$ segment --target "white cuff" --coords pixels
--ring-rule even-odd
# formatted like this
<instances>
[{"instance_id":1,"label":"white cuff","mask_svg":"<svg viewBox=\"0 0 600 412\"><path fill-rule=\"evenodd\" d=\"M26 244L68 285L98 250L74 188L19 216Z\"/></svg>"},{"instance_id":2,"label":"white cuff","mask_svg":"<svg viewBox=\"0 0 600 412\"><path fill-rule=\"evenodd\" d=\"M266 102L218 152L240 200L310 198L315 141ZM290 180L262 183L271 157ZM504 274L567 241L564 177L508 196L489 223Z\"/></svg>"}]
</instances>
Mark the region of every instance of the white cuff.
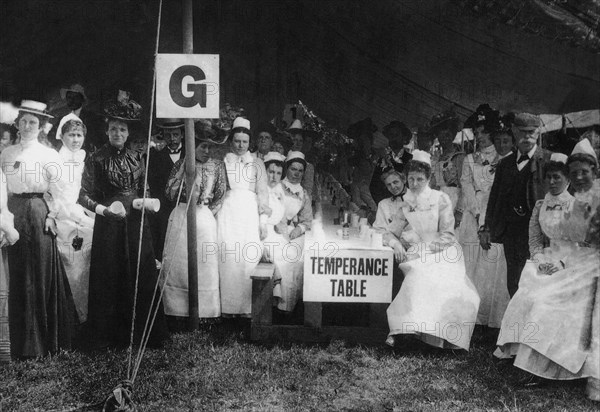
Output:
<instances>
[{"instance_id":1,"label":"white cuff","mask_svg":"<svg viewBox=\"0 0 600 412\"><path fill-rule=\"evenodd\" d=\"M108 208L104 205L98 204L95 209L95 213L99 215L103 215L105 210Z\"/></svg>"}]
</instances>

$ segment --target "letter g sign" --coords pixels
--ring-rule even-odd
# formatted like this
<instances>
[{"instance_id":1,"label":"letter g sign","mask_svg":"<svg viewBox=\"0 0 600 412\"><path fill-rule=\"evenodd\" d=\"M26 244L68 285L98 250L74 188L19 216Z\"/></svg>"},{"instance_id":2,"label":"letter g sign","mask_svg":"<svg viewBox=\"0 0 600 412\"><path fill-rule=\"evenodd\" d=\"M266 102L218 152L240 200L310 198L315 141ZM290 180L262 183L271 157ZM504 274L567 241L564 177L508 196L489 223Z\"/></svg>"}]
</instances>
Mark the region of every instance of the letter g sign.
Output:
<instances>
[{"instance_id":1,"label":"letter g sign","mask_svg":"<svg viewBox=\"0 0 600 412\"><path fill-rule=\"evenodd\" d=\"M199 67L191 65L185 65L178 68L172 73L169 84L169 89L171 97L176 104L183 107L188 108L192 107L198 104L202 107L206 107L207 92L207 88L206 84L200 84L195 82L206 80L205 72ZM184 83L185 77L190 77L194 80L191 82ZM183 92L184 90L193 94L189 97L185 96Z\"/></svg>"},{"instance_id":2,"label":"letter g sign","mask_svg":"<svg viewBox=\"0 0 600 412\"><path fill-rule=\"evenodd\" d=\"M156 61L156 112L157 118L186 118L205 119L218 118L220 106L219 67L219 55L199 54L158 54Z\"/></svg>"}]
</instances>

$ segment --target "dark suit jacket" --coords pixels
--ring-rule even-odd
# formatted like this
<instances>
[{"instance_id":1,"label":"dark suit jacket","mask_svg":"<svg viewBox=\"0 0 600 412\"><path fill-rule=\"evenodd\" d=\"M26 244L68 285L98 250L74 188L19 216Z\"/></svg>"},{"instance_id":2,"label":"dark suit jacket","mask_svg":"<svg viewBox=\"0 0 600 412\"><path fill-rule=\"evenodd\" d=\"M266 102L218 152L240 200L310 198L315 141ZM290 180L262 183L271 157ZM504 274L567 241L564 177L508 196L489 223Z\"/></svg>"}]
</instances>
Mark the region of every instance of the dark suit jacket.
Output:
<instances>
[{"instance_id":1,"label":"dark suit jacket","mask_svg":"<svg viewBox=\"0 0 600 412\"><path fill-rule=\"evenodd\" d=\"M507 222L507 217L515 213L511 209L510 202L513 188L514 188L519 171L516 164L516 160L517 153L514 152L500 161L496 169L488 203L486 213L485 226L491 233L491 242L502 243L502 238L506 228ZM525 220L530 217L537 200L541 199L545 196L545 192L543 170L545 164L550 158L551 152L538 147L534 153L533 157L525 167L529 171L526 189L526 199L527 207ZM523 229L526 235L528 232L528 226L526 223Z\"/></svg>"},{"instance_id":2,"label":"dark suit jacket","mask_svg":"<svg viewBox=\"0 0 600 412\"><path fill-rule=\"evenodd\" d=\"M158 151L154 148L150 148L150 153L148 181L152 197L160 199L161 203L161 208L168 205L165 193L166 186L169 176L174 164L169 154L169 150L165 147L162 151ZM185 156L184 150L182 147L180 158L184 158Z\"/></svg>"}]
</instances>

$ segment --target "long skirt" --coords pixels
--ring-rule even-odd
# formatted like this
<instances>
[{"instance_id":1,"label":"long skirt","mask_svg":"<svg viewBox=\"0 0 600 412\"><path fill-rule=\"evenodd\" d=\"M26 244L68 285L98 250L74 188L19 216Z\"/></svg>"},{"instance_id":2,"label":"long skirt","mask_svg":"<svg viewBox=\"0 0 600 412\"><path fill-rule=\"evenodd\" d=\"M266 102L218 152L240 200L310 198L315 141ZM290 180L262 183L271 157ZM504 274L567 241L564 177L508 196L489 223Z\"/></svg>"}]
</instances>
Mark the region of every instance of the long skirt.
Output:
<instances>
[{"instance_id":1,"label":"long skirt","mask_svg":"<svg viewBox=\"0 0 600 412\"><path fill-rule=\"evenodd\" d=\"M390 335L405 334L414 334L419 339L430 345L443 348L468 350L477 315L480 300L476 290L465 273L464 261L459 244L441 252L428 254L422 253L421 257L400 264L400 268L405 276L400 291L387 310Z\"/></svg>"},{"instance_id":2,"label":"long skirt","mask_svg":"<svg viewBox=\"0 0 600 412\"><path fill-rule=\"evenodd\" d=\"M8 301L9 297L9 279L7 254L4 248L0 250L0 364L10 362L10 344L9 321Z\"/></svg>"},{"instance_id":3,"label":"long skirt","mask_svg":"<svg viewBox=\"0 0 600 412\"><path fill-rule=\"evenodd\" d=\"M531 373L548 379L567 380L587 377L600 379L600 365L598 353L600 346L598 332L598 280L599 268L598 251L594 249L585 248L576 250L564 260L566 267L556 272L550 276L538 273L537 264L529 259L526 264L521 276L518 290L511 300L506 311L497 343L499 347L495 354L498 358L516 356L514 365Z\"/></svg>"},{"instance_id":4,"label":"long skirt","mask_svg":"<svg viewBox=\"0 0 600 412\"><path fill-rule=\"evenodd\" d=\"M78 224L70 219L60 219L56 221L57 227L57 241L61 258L63 262L77 311L79 323L86 322L88 314L89 277L93 231L93 219L87 219L82 224ZM78 237L82 239L82 244L78 246L73 244L74 237Z\"/></svg>"},{"instance_id":5,"label":"long skirt","mask_svg":"<svg viewBox=\"0 0 600 412\"><path fill-rule=\"evenodd\" d=\"M8 248L8 256L11 273L9 284L9 301L11 348L12 356L23 357L37 357L56 352L60 349L70 349L76 313L70 288L63 264L58 251L56 241L51 235L44 232L45 221L48 211L45 201L41 197L24 198L11 195L8 199L8 207L14 214L14 225L20 236L19 241Z\"/></svg>"},{"instance_id":6,"label":"long skirt","mask_svg":"<svg viewBox=\"0 0 600 412\"><path fill-rule=\"evenodd\" d=\"M476 220L472 213L466 212L460 226L459 237L465 260L466 273L473 283L481 299L476 323L494 328L500 328L503 316L510 299L508 292L506 278L506 261L502 244L492 243L490 250L483 250L480 245L477 233L478 228Z\"/></svg>"},{"instance_id":7,"label":"long skirt","mask_svg":"<svg viewBox=\"0 0 600 412\"><path fill-rule=\"evenodd\" d=\"M89 285L89 310L88 321L91 334L96 346L119 345L128 345L130 338L136 280L136 273L141 212L130 207L131 199L121 201L129 208L127 218L122 221L110 220L98 214L95 219ZM157 315L151 332L148 344L152 346L159 346L169 335L162 305L158 303L160 290L155 288L158 278L149 226L145 218L142 235L141 250L137 298L135 309L134 335L135 343L139 343L148 317L156 311Z\"/></svg>"},{"instance_id":8,"label":"long skirt","mask_svg":"<svg viewBox=\"0 0 600 412\"><path fill-rule=\"evenodd\" d=\"M189 317L188 274L187 229L186 204L179 204L171 213L165 242L161 272L161 277L165 282L163 300L165 315L184 317ZM209 208L205 206L196 206L196 226L198 285L198 306L200 318L215 318L220 316L221 312L219 288L219 251L217 241L217 227L215 218Z\"/></svg>"},{"instance_id":9,"label":"long skirt","mask_svg":"<svg viewBox=\"0 0 600 412\"><path fill-rule=\"evenodd\" d=\"M262 256L262 243L259 236L259 220L256 196L254 192L243 189L236 189L227 191L221 208L217 216L218 237L220 252L219 274L220 278L221 302L221 310L223 315L233 315L250 317L251 313L252 285L251 276Z\"/></svg>"},{"instance_id":10,"label":"long skirt","mask_svg":"<svg viewBox=\"0 0 600 412\"><path fill-rule=\"evenodd\" d=\"M302 296L304 262L303 260L304 236L292 240L288 242L282 235L274 232L272 225L268 225L268 236L263 242L264 247L263 254L264 259L274 264L275 268L274 277L274 294L276 307L280 310L288 312L292 312Z\"/></svg>"}]
</instances>

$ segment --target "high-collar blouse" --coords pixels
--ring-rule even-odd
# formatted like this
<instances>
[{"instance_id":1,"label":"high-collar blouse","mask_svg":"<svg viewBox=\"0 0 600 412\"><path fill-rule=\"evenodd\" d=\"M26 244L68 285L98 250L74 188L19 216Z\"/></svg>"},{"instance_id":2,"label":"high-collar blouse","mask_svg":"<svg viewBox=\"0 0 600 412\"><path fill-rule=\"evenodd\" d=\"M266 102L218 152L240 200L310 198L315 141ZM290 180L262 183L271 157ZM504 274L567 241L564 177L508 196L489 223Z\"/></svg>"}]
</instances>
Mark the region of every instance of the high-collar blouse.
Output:
<instances>
[{"instance_id":1,"label":"high-collar blouse","mask_svg":"<svg viewBox=\"0 0 600 412\"><path fill-rule=\"evenodd\" d=\"M109 144L106 144L89 157L85 164L82 180L82 184L79 197L79 201L83 206L92 211L100 204L107 206L116 198L120 196L129 196L134 195L142 197L144 190L145 164L141 153L127 148L118 149Z\"/></svg>"}]
</instances>

